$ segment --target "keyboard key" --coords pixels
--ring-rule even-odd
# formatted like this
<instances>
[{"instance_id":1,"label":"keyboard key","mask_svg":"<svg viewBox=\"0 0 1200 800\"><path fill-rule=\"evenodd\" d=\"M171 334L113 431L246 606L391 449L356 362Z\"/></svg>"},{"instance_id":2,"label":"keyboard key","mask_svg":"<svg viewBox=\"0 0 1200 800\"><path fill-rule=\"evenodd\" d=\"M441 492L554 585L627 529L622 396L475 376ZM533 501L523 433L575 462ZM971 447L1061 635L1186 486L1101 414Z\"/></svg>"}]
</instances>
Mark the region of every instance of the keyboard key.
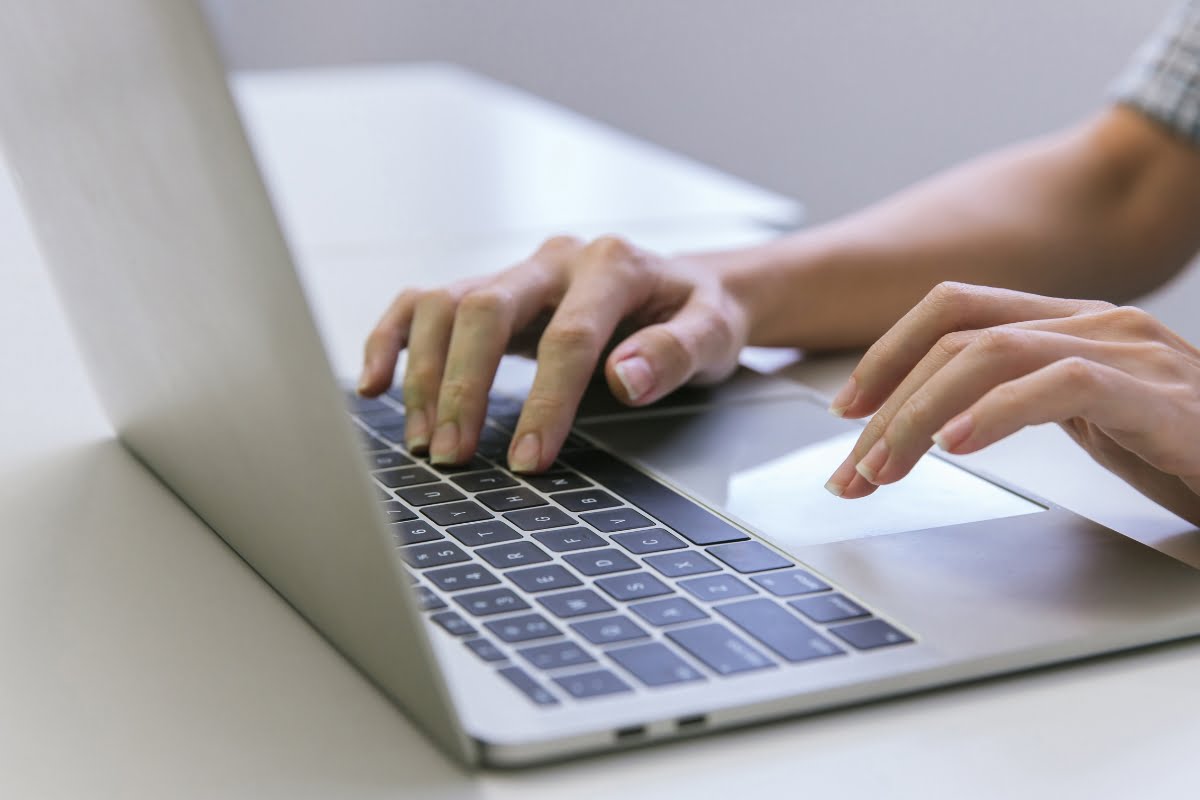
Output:
<instances>
[{"instance_id":1,"label":"keyboard key","mask_svg":"<svg viewBox=\"0 0 1200 800\"><path fill-rule=\"evenodd\" d=\"M594 663L595 659L576 643L568 641L562 641L549 644L533 646L516 651L532 665L543 670L550 670L590 663Z\"/></svg>"},{"instance_id":2,"label":"keyboard key","mask_svg":"<svg viewBox=\"0 0 1200 800\"><path fill-rule=\"evenodd\" d=\"M411 466L372 473L377 481L391 488L401 488L436 482L438 479L436 475L418 466Z\"/></svg>"},{"instance_id":3,"label":"keyboard key","mask_svg":"<svg viewBox=\"0 0 1200 800\"><path fill-rule=\"evenodd\" d=\"M468 560L469 556L454 544L447 542L431 542L433 543L411 545L400 548L399 552L401 556L409 565L419 569L445 565Z\"/></svg>"},{"instance_id":4,"label":"keyboard key","mask_svg":"<svg viewBox=\"0 0 1200 800\"><path fill-rule=\"evenodd\" d=\"M476 633L475 628L466 620L457 613L453 611L446 611L432 615L431 619L449 633L456 636L462 636Z\"/></svg>"},{"instance_id":5,"label":"keyboard key","mask_svg":"<svg viewBox=\"0 0 1200 800\"><path fill-rule=\"evenodd\" d=\"M397 490L397 494L410 505L417 507L455 501L464 500L464 495L456 489L444 483L433 484Z\"/></svg>"},{"instance_id":6,"label":"keyboard key","mask_svg":"<svg viewBox=\"0 0 1200 800\"><path fill-rule=\"evenodd\" d=\"M475 552L493 566L502 569L550 561L549 555L532 543L527 541L520 541L481 549Z\"/></svg>"},{"instance_id":7,"label":"keyboard key","mask_svg":"<svg viewBox=\"0 0 1200 800\"><path fill-rule=\"evenodd\" d=\"M788 571L752 577L752 581L777 596L787 597L824 591L831 588L828 584L805 571L797 569Z\"/></svg>"},{"instance_id":8,"label":"keyboard key","mask_svg":"<svg viewBox=\"0 0 1200 800\"><path fill-rule=\"evenodd\" d=\"M493 517L490 513L477 504L471 501L458 501L423 508L422 513L439 525L446 526L481 521Z\"/></svg>"},{"instance_id":9,"label":"keyboard key","mask_svg":"<svg viewBox=\"0 0 1200 800\"><path fill-rule=\"evenodd\" d=\"M463 595L455 595L454 600L471 614L475 616L487 616L510 611L521 610L529 608L528 604L511 590L507 588L499 588Z\"/></svg>"},{"instance_id":10,"label":"keyboard key","mask_svg":"<svg viewBox=\"0 0 1200 800\"><path fill-rule=\"evenodd\" d=\"M583 449L590 449L593 445L573 432L569 433L562 447L562 452L570 452Z\"/></svg>"},{"instance_id":11,"label":"keyboard key","mask_svg":"<svg viewBox=\"0 0 1200 800\"><path fill-rule=\"evenodd\" d=\"M911 638L881 619L872 619L829 628L829 631L858 649L865 650L913 642Z\"/></svg>"},{"instance_id":12,"label":"keyboard key","mask_svg":"<svg viewBox=\"0 0 1200 800\"><path fill-rule=\"evenodd\" d=\"M434 464L426 462L427 466L436 471L443 474L454 474L492 469L492 465L486 461L478 457L472 457L469 461L463 464Z\"/></svg>"},{"instance_id":13,"label":"keyboard key","mask_svg":"<svg viewBox=\"0 0 1200 800\"><path fill-rule=\"evenodd\" d=\"M534 531L575 524L575 519L559 509L551 507L540 507L511 512L504 514L505 518L523 530Z\"/></svg>"},{"instance_id":14,"label":"keyboard key","mask_svg":"<svg viewBox=\"0 0 1200 800\"><path fill-rule=\"evenodd\" d=\"M360 431L360 437L362 444L363 450L368 453L380 451L386 451L391 452L391 448L389 444L365 431Z\"/></svg>"},{"instance_id":15,"label":"keyboard key","mask_svg":"<svg viewBox=\"0 0 1200 800\"><path fill-rule=\"evenodd\" d=\"M506 577L528 593L532 593L567 588L580 585L581 581L561 565L549 564L510 572L506 573Z\"/></svg>"},{"instance_id":16,"label":"keyboard key","mask_svg":"<svg viewBox=\"0 0 1200 800\"><path fill-rule=\"evenodd\" d=\"M548 501L531 489L524 487L520 487L512 489L505 489L477 494L475 498L494 511L501 512L547 505Z\"/></svg>"},{"instance_id":17,"label":"keyboard key","mask_svg":"<svg viewBox=\"0 0 1200 800\"><path fill-rule=\"evenodd\" d=\"M437 596L433 591L426 587L417 585L415 589L417 596L418 606L424 611L440 609L447 607L446 603Z\"/></svg>"},{"instance_id":18,"label":"keyboard key","mask_svg":"<svg viewBox=\"0 0 1200 800\"><path fill-rule=\"evenodd\" d=\"M381 487L375 484L376 496L378 500L385 501L391 501L392 495L387 491Z\"/></svg>"},{"instance_id":19,"label":"keyboard key","mask_svg":"<svg viewBox=\"0 0 1200 800\"><path fill-rule=\"evenodd\" d=\"M577 512L593 511L620 506L622 502L610 494L599 489L592 488L584 490L565 492L553 495L554 500L569 510Z\"/></svg>"},{"instance_id":20,"label":"keyboard key","mask_svg":"<svg viewBox=\"0 0 1200 800\"><path fill-rule=\"evenodd\" d=\"M680 549L687 546L681 539L661 528L651 528L653 529L614 534L611 539L635 554L641 554Z\"/></svg>"},{"instance_id":21,"label":"keyboard key","mask_svg":"<svg viewBox=\"0 0 1200 800\"><path fill-rule=\"evenodd\" d=\"M470 547L475 547L488 544L493 544L520 539L522 535L508 525L498 520L489 521L448 527L447 532L459 541Z\"/></svg>"},{"instance_id":22,"label":"keyboard key","mask_svg":"<svg viewBox=\"0 0 1200 800\"><path fill-rule=\"evenodd\" d=\"M745 540L749 537L731 524L648 476L604 451L590 449L564 455L563 460L597 483L656 518L695 544L706 545Z\"/></svg>"},{"instance_id":23,"label":"keyboard key","mask_svg":"<svg viewBox=\"0 0 1200 800\"><path fill-rule=\"evenodd\" d=\"M720 545L708 548L707 552L719 559L740 573L753 573L795 566L792 562L759 542L753 541L746 541Z\"/></svg>"},{"instance_id":24,"label":"keyboard key","mask_svg":"<svg viewBox=\"0 0 1200 800\"><path fill-rule=\"evenodd\" d=\"M644 515L627 507L622 507L604 511L599 511L581 514L580 518L593 527L603 532L614 532L646 527L656 524Z\"/></svg>"},{"instance_id":25,"label":"keyboard key","mask_svg":"<svg viewBox=\"0 0 1200 800\"><path fill-rule=\"evenodd\" d=\"M405 426L402 422L398 424L384 425L375 426L375 433L381 438L390 443L398 445L403 444L405 435Z\"/></svg>"},{"instance_id":26,"label":"keyboard key","mask_svg":"<svg viewBox=\"0 0 1200 800\"><path fill-rule=\"evenodd\" d=\"M577 699L583 699L630 691L631 687L615 675L607 670L597 670L591 672L554 678L555 682Z\"/></svg>"},{"instance_id":27,"label":"keyboard key","mask_svg":"<svg viewBox=\"0 0 1200 800\"><path fill-rule=\"evenodd\" d=\"M388 407L386 403L381 399L376 397L365 397L360 395L353 389L347 389L345 392L345 399L347 407L353 412L360 414L381 408Z\"/></svg>"},{"instance_id":28,"label":"keyboard key","mask_svg":"<svg viewBox=\"0 0 1200 800\"><path fill-rule=\"evenodd\" d=\"M552 551L557 552L564 552L599 547L607 546L608 542L590 530L580 527L569 528L534 533L533 538Z\"/></svg>"},{"instance_id":29,"label":"keyboard key","mask_svg":"<svg viewBox=\"0 0 1200 800\"><path fill-rule=\"evenodd\" d=\"M493 574L484 568L474 563L467 563L441 569L431 570L425 573L425 577L443 591L451 592L471 588L479 588L500 582Z\"/></svg>"},{"instance_id":30,"label":"keyboard key","mask_svg":"<svg viewBox=\"0 0 1200 800\"><path fill-rule=\"evenodd\" d=\"M659 627L706 618L708 614L683 597L672 597L649 601L630 606L630 610L651 624Z\"/></svg>"},{"instance_id":31,"label":"keyboard key","mask_svg":"<svg viewBox=\"0 0 1200 800\"><path fill-rule=\"evenodd\" d=\"M703 625L668 631L666 636L718 674L727 675L773 667L774 663L765 655L722 625L712 623Z\"/></svg>"},{"instance_id":32,"label":"keyboard key","mask_svg":"<svg viewBox=\"0 0 1200 800\"><path fill-rule=\"evenodd\" d=\"M380 452L373 453L368 456L368 460L372 470L384 470L413 464L412 459L394 450L388 450Z\"/></svg>"},{"instance_id":33,"label":"keyboard key","mask_svg":"<svg viewBox=\"0 0 1200 800\"><path fill-rule=\"evenodd\" d=\"M773 600L765 598L757 598L718 606L716 610L755 639L789 662L797 662L839 654L845 651L823 638L814 630Z\"/></svg>"},{"instance_id":34,"label":"keyboard key","mask_svg":"<svg viewBox=\"0 0 1200 800\"><path fill-rule=\"evenodd\" d=\"M642 638L647 638L648 634L638 625L626 617L618 615L608 617L571 623L571 627L593 644L605 644Z\"/></svg>"},{"instance_id":35,"label":"keyboard key","mask_svg":"<svg viewBox=\"0 0 1200 800\"><path fill-rule=\"evenodd\" d=\"M511 666L497 670L504 677L535 704L544 706L558 704L558 700L548 691L533 679L519 667Z\"/></svg>"},{"instance_id":36,"label":"keyboard key","mask_svg":"<svg viewBox=\"0 0 1200 800\"><path fill-rule=\"evenodd\" d=\"M532 613L526 615L485 623L485 626L504 642L513 643L560 635L560 631L538 613Z\"/></svg>"},{"instance_id":37,"label":"keyboard key","mask_svg":"<svg viewBox=\"0 0 1200 800\"><path fill-rule=\"evenodd\" d=\"M392 523L417 519L417 515L411 510L398 501L394 500L387 500L383 505L387 520Z\"/></svg>"},{"instance_id":38,"label":"keyboard key","mask_svg":"<svg viewBox=\"0 0 1200 800\"><path fill-rule=\"evenodd\" d=\"M398 545L414 544L432 541L444 538L442 534L426 522L419 520L414 520L390 525L391 532Z\"/></svg>"},{"instance_id":39,"label":"keyboard key","mask_svg":"<svg viewBox=\"0 0 1200 800\"><path fill-rule=\"evenodd\" d=\"M388 405L382 403L375 407L358 411L356 415L358 419L372 428L390 428L404 425L405 421L404 413Z\"/></svg>"},{"instance_id":40,"label":"keyboard key","mask_svg":"<svg viewBox=\"0 0 1200 800\"><path fill-rule=\"evenodd\" d=\"M483 660L487 662L503 661L508 657L493 643L489 640L482 637L469 639L464 642L465 646Z\"/></svg>"},{"instance_id":41,"label":"keyboard key","mask_svg":"<svg viewBox=\"0 0 1200 800\"><path fill-rule=\"evenodd\" d=\"M629 574L597 579L595 584L615 599L622 601L631 601L654 596L671 593L672 589L648 572L638 572Z\"/></svg>"},{"instance_id":42,"label":"keyboard key","mask_svg":"<svg viewBox=\"0 0 1200 800\"><path fill-rule=\"evenodd\" d=\"M639 565L626 555L615 549L610 548L602 550L593 550L565 555L562 559L585 575L590 576L637 569Z\"/></svg>"},{"instance_id":43,"label":"keyboard key","mask_svg":"<svg viewBox=\"0 0 1200 800\"><path fill-rule=\"evenodd\" d=\"M788 602L791 606L813 621L821 623L829 623L862 617L871 616L869 611L843 595L834 593L803 598Z\"/></svg>"},{"instance_id":44,"label":"keyboard key","mask_svg":"<svg viewBox=\"0 0 1200 800\"><path fill-rule=\"evenodd\" d=\"M662 574L668 577L679 577L719 571L720 567L712 561L696 551L661 554L645 558L646 563Z\"/></svg>"},{"instance_id":45,"label":"keyboard key","mask_svg":"<svg viewBox=\"0 0 1200 800\"><path fill-rule=\"evenodd\" d=\"M712 601L718 601L756 593L751 587L731 575L721 574L694 578L678 582L680 586L701 600Z\"/></svg>"},{"instance_id":46,"label":"keyboard key","mask_svg":"<svg viewBox=\"0 0 1200 800\"><path fill-rule=\"evenodd\" d=\"M464 490L472 493L518 486L518 482L512 477L497 470L490 470L485 472L472 473L451 478L452 481Z\"/></svg>"},{"instance_id":47,"label":"keyboard key","mask_svg":"<svg viewBox=\"0 0 1200 800\"><path fill-rule=\"evenodd\" d=\"M544 606L559 618L568 618L613 610L613 606L589 588L580 590L545 596L538 598L538 602Z\"/></svg>"},{"instance_id":48,"label":"keyboard key","mask_svg":"<svg viewBox=\"0 0 1200 800\"><path fill-rule=\"evenodd\" d=\"M664 644L657 642L653 642L614 650L607 651L606 655L617 663L644 684L650 687L705 680L703 675Z\"/></svg>"},{"instance_id":49,"label":"keyboard key","mask_svg":"<svg viewBox=\"0 0 1200 800\"><path fill-rule=\"evenodd\" d=\"M549 493L585 488L593 484L573 472L559 471L536 476L530 476L525 479L536 489L542 492Z\"/></svg>"}]
</instances>

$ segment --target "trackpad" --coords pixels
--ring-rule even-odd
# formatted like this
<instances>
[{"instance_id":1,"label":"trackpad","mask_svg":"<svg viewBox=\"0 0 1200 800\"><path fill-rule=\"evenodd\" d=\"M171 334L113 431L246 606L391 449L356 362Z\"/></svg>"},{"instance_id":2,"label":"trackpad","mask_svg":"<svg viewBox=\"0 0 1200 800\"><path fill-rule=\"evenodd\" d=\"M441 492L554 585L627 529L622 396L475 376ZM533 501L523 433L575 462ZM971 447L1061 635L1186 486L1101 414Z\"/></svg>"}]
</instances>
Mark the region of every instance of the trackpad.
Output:
<instances>
[{"instance_id":1,"label":"trackpad","mask_svg":"<svg viewBox=\"0 0 1200 800\"><path fill-rule=\"evenodd\" d=\"M674 412L637 415L583 424L579 427L622 455L630 457L733 518L750 526L783 548L793 550L812 545L1040 512L1044 507L975 476L947 462L926 455L904 481L881 488L867 498L849 501L833 497L822 486L850 451L862 427L834 417L806 398L790 398Z\"/></svg>"}]
</instances>

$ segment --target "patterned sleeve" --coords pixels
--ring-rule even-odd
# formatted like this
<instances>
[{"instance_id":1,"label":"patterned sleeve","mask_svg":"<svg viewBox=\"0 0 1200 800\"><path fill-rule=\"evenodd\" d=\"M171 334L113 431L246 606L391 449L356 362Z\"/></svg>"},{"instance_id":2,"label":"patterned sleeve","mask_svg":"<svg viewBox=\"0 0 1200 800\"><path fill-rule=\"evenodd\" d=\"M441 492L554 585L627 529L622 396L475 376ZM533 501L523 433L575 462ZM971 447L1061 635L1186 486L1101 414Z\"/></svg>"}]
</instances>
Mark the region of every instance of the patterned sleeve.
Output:
<instances>
[{"instance_id":1,"label":"patterned sleeve","mask_svg":"<svg viewBox=\"0 0 1200 800\"><path fill-rule=\"evenodd\" d=\"M1200 147L1200 0L1185 0L1174 9L1151 38L1138 51L1129 67L1113 87L1114 100L1135 108L1163 124L1194 144Z\"/></svg>"}]
</instances>

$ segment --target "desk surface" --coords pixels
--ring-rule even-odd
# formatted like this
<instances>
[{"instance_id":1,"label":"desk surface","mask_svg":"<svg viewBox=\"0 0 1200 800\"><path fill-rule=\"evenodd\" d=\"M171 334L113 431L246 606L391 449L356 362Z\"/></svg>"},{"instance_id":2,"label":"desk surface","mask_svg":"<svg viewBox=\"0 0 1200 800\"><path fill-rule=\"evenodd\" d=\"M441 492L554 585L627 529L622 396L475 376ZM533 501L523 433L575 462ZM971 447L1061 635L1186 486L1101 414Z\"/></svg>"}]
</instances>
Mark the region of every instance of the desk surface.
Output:
<instances>
[{"instance_id":1,"label":"desk surface","mask_svg":"<svg viewBox=\"0 0 1200 800\"><path fill-rule=\"evenodd\" d=\"M787 796L956 798L1174 796L1187 794L1195 741L1200 741L1200 643L1184 643L661 747L518 773L463 774L437 754L404 719L220 541L113 441L69 340L58 304L2 185L0 190L0 267L5 289L0 295L0 360L7 377L0 405L0 686L0 797L235 797L554 798ZM479 240L407 241L360 239L353 249L326 247L333 238L297 245L318 316L339 365L352 368L360 329L396 287L397 264L419 264L423 275L487 270L520 255L542 234L534 214L528 230L490 230ZM979 463L1120 530L1195 559L1191 531L1093 465L1052 429L1035 429L983 454ZM641 241L662 248L746 241L763 233L739 222L736 213L705 225L704 241L689 223L653 219L629 222ZM793 375L826 389L850 367L845 358L791 366Z\"/></svg>"}]
</instances>

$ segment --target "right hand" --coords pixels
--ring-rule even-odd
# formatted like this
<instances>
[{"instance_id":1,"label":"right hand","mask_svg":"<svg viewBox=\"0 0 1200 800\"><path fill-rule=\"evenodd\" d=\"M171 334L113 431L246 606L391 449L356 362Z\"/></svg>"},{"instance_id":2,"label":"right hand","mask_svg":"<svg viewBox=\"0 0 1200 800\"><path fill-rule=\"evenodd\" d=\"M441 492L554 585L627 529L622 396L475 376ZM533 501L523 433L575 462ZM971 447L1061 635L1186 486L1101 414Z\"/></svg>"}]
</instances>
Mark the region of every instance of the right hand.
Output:
<instances>
[{"instance_id":1,"label":"right hand","mask_svg":"<svg viewBox=\"0 0 1200 800\"><path fill-rule=\"evenodd\" d=\"M359 393L374 397L391 386L400 350L409 349L403 388L407 422L406 443L410 450L429 450L433 463L463 463L474 453L486 411L488 393L503 353L536 350L537 369L508 453L510 467L517 472L540 472L551 465L568 433L579 403L601 357L620 329L634 331L614 346L602 367L608 386L620 401L635 406L650 404L686 382L717 382L732 373L747 336L746 311L702 259L666 258L641 250L616 237L603 237L588 243L569 237L556 237L545 242L530 258L498 274L431 290L405 290L394 300L367 340Z\"/></svg>"}]
</instances>

